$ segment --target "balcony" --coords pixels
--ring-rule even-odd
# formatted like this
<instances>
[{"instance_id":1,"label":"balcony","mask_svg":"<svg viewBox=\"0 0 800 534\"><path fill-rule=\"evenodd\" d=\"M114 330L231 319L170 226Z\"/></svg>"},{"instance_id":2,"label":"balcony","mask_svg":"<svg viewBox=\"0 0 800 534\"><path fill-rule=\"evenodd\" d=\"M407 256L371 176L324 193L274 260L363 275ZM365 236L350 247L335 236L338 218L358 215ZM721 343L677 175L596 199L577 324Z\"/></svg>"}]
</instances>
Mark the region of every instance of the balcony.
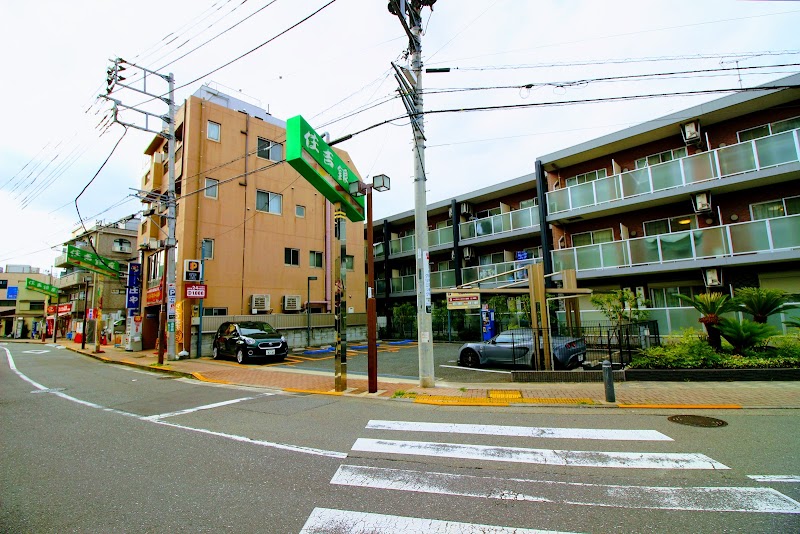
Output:
<instances>
[{"instance_id":1,"label":"balcony","mask_svg":"<svg viewBox=\"0 0 800 534\"><path fill-rule=\"evenodd\" d=\"M398 255L406 253L413 253L415 248L415 239L414 235L411 235L400 238L392 239L389 244L390 246L390 255Z\"/></svg>"},{"instance_id":2,"label":"balcony","mask_svg":"<svg viewBox=\"0 0 800 534\"><path fill-rule=\"evenodd\" d=\"M489 277L496 277L492 279L480 282L480 287L489 288L505 285L515 282L528 281L528 276L527 271L510 272L528 265L541 262L541 258L534 258L525 260L513 261L469 267L462 269L462 280L463 284L470 284Z\"/></svg>"},{"instance_id":3,"label":"balcony","mask_svg":"<svg viewBox=\"0 0 800 534\"><path fill-rule=\"evenodd\" d=\"M431 288L435 289L448 288L456 287L455 270L442 270L444 271L430 272Z\"/></svg>"},{"instance_id":4,"label":"balcony","mask_svg":"<svg viewBox=\"0 0 800 534\"><path fill-rule=\"evenodd\" d=\"M529 207L485 218L477 219L459 224L460 240L467 240L487 236L494 236L502 233L529 228L539 227L540 223L538 211L538 207Z\"/></svg>"},{"instance_id":5,"label":"balcony","mask_svg":"<svg viewBox=\"0 0 800 534\"><path fill-rule=\"evenodd\" d=\"M605 178L548 192L547 197L548 214L556 214L578 209L604 205L629 198L721 179L741 174L798 162L800 151L799 129L761 138L622 173Z\"/></svg>"},{"instance_id":6,"label":"balcony","mask_svg":"<svg viewBox=\"0 0 800 534\"><path fill-rule=\"evenodd\" d=\"M577 272L648 265L662 265L666 263L751 255L752 262L759 263L770 259L756 253L788 252L800 247L800 214L781 217L645 237L583 246L553 251L552 255L554 272L574 268Z\"/></svg>"},{"instance_id":7,"label":"balcony","mask_svg":"<svg viewBox=\"0 0 800 534\"><path fill-rule=\"evenodd\" d=\"M54 280L53 285L61 289L79 285L83 285L86 277L92 277L93 275L87 271L81 270L65 274Z\"/></svg>"},{"instance_id":8,"label":"balcony","mask_svg":"<svg viewBox=\"0 0 800 534\"><path fill-rule=\"evenodd\" d=\"M451 225L446 227L440 228L428 231L428 241L429 247L434 247L440 245L452 244L454 242L453 235L453 229Z\"/></svg>"},{"instance_id":9,"label":"balcony","mask_svg":"<svg viewBox=\"0 0 800 534\"><path fill-rule=\"evenodd\" d=\"M416 292L415 275L407 275L400 277L395 277L391 278L391 294L401 294L405 293L410 294Z\"/></svg>"},{"instance_id":10,"label":"balcony","mask_svg":"<svg viewBox=\"0 0 800 534\"><path fill-rule=\"evenodd\" d=\"M392 239L389 244L390 251L390 255L413 254L415 250L415 235L409 235L401 238ZM435 247L443 245L450 245L454 242L453 237L453 231L452 227L446 227L428 231L428 243L429 247ZM376 243L374 247L375 256L383 255L384 249L382 243Z\"/></svg>"}]
</instances>

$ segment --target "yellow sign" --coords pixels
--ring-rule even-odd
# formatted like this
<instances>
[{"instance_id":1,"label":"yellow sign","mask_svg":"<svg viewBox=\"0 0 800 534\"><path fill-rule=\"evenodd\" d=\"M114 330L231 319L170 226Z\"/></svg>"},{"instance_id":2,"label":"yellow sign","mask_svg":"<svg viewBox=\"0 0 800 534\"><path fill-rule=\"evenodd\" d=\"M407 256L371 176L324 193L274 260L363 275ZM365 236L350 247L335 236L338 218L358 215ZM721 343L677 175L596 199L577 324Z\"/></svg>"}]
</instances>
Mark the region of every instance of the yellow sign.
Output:
<instances>
[{"instance_id":1,"label":"yellow sign","mask_svg":"<svg viewBox=\"0 0 800 534\"><path fill-rule=\"evenodd\" d=\"M472 309L480 309L480 293L447 293L447 310Z\"/></svg>"}]
</instances>

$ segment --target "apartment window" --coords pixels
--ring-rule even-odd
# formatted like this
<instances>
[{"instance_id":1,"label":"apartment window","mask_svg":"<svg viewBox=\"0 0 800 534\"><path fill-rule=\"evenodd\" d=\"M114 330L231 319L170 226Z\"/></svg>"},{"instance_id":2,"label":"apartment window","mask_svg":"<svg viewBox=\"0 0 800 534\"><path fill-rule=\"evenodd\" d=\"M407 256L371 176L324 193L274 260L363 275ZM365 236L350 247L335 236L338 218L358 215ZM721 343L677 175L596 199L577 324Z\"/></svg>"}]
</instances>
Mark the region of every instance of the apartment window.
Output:
<instances>
[{"instance_id":1,"label":"apartment window","mask_svg":"<svg viewBox=\"0 0 800 534\"><path fill-rule=\"evenodd\" d=\"M162 250L149 256L147 260L148 265L147 280L150 281L161 280L163 269L163 259L164 251Z\"/></svg>"},{"instance_id":2,"label":"apartment window","mask_svg":"<svg viewBox=\"0 0 800 534\"><path fill-rule=\"evenodd\" d=\"M683 301L676 296L680 294L693 297L699 294L705 292L705 288L697 286L670 286L672 287L652 288L649 289L650 299L650 307L655 308L692 307L691 305Z\"/></svg>"},{"instance_id":3,"label":"apartment window","mask_svg":"<svg viewBox=\"0 0 800 534\"><path fill-rule=\"evenodd\" d=\"M0 289L7 289L8 285L8 280L2 279L4 280L0 280Z\"/></svg>"},{"instance_id":4,"label":"apartment window","mask_svg":"<svg viewBox=\"0 0 800 534\"><path fill-rule=\"evenodd\" d=\"M800 196L778 200L755 204L750 206L753 220L760 220L788 215L793 215L800 214Z\"/></svg>"},{"instance_id":5,"label":"apartment window","mask_svg":"<svg viewBox=\"0 0 800 534\"><path fill-rule=\"evenodd\" d=\"M439 272L449 270L453 270L454 268L454 261L450 260L446 261L441 261L437 263L437 267L436 271Z\"/></svg>"},{"instance_id":6,"label":"apartment window","mask_svg":"<svg viewBox=\"0 0 800 534\"><path fill-rule=\"evenodd\" d=\"M16 300L8 300L2 299L4 300L0 300L0 307L15 307L16 305Z\"/></svg>"},{"instance_id":7,"label":"apartment window","mask_svg":"<svg viewBox=\"0 0 800 534\"><path fill-rule=\"evenodd\" d=\"M309 266L313 268L323 268L323 253L318 251L310 251Z\"/></svg>"},{"instance_id":8,"label":"apartment window","mask_svg":"<svg viewBox=\"0 0 800 534\"><path fill-rule=\"evenodd\" d=\"M748 129L736 132L739 142L743 142L795 129L800 128L800 117L796 117L787 119Z\"/></svg>"},{"instance_id":9,"label":"apartment window","mask_svg":"<svg viewBox=\"0 0 800 534\"><path fill-rule=\"evenodd\" d=\"M120 238L114 240L112 246L112 251L122 253L130 253L132 249L132 245L130 240Z\"/></svg>"},{"instance_id":10,"label":"apartment window","mask_svg":"<svg viewBox=\"0 0 800 534\"><path fill-rule=\"evenodd\" d=\"M256 199L256 210L279 215L282 214L282 195L266 191L257 190Z\"/></svg>"},{"instance_id":11,"label":"apartment window","mask_svg":"<svg viewBox=\"0 0 800 534\"><path fill-rule=\"evenodd\" d=\"M219 180L211 178L205 178L204 196L209 198L218 199L218 188Z\"/></svg>"},{"instance_id":12,"label":"apartment window","mask_svg":"<svg viewBox=\"0 0 800 534\"><path fill-rule=\"evenodd\" d=\"M614 240L613 235L613 230L609 228L610 229L605 229L573 234L572 237L572 243L573 247L610 242Z\"/></svg>"},{"instance_id":13,"label":"apartment window","mask_svg":"<svg viewBox=\"0 0 800 534\"><path fill-rule=\"evenodd\" d=\"M203 307L203 316L223 316L228 315L228 309L225 307Z\"/></svg>"},{"instance_id":14,"label":"apartment window","mask_svg":"<svg viewBox=\"0 0 800 534\"><path fill-rule=\"evenodd\" d=\"M204 238L201 244L201 254L204 259L213 259L214 255L214 240L210 239Z\"/></svg>"},{"instance_id":15,"label":"apartment window","mask_svg":"<svg viewBox=\"0 0 800 534\"><path fill-rule=\"evenodd\" d=\"M346 270L350 271L354 271L354 256L349 255L345 255L345 264Z\"/></svg>"},{"instance_id":16,"label":"apartment window","mask_svg":"<svg viewBox=\"0 0 800 534\"><path fill-rule=\"evenodd\" d=\"M652 236L683 231L697 228L697 217L693 214L689 215L681 216L645 222L644 225L644 231L646 236Z\"/></svg>"},{"instance_id":17,"label":"apartment window","mask_svg":"<svg viewBox=\"0 0 800 534\"><path fill-rule=\"evenodd\" d=\"M529 208L532 207L536 207L538 204L538 199L534 198L531 199L520 201L520 204L519 209Z\"/></svg>"},{"instance_id":18,"label":"apartment window","mask_svg":"<svg viewBox=\"0 0 800 534\"><path fill-rule=\"evenodd\" d=\"M502 208L498 207L487 210L478 211L476 214L476 218L479 219L490 217L495 215L499 215L501 213L501 209Z\"/></svg>"},{"instance_id":19,"label":"apartment window","mask_svg":"<svg viewBox=\"0 0 800 534\"><path fill-rule=\"evenodd\" d=\"M285 248L285 265L300 266L299 257L299 253L300 253L299 249Z\"/></svg>"},{"instance_id":20,"label":"apartment window","mask_svg":"<svg viewBox=\"0 0 800 534\"><path fill-rule=\"evenodd\" d=\"M566 180L566 184L569 188L569 186L577 185L593 181L599 179L605 178L607 176L607 172L605 168L577 175Z\"/></svg>"},{"instance_id":21,"label":"apartment window","mask_svg":"<svg viewBox=\"0 0 800 534\"><path fill-rule=\"evenodd\" d=\"M31 301L29 304L29 310L32 311L37 311L44 310L44 301Z\"/></svg>"},{"instance_id":22,"label":"apartment window","mask_svg":"<svg viewBox=\"0 0 800 534\"><path fill-rule=\"evenodd\" d=\"M221 125L212 121L207 121L207 135L208 139L219 142L221 138Z\"/></svg>"},{"instance_id":23,"label":"apartment window","mask_svg":"<svg viewBox=\"0 0 800 534\"><path fill-rule=\"evenodd\" d=\"M651 155L644 158L637 159L635 162L635 166L637 169L685 157L688 155L686 147L681 147L679 148L670 150Z\"/></svg>"},{"instance_id":24,"label":"apartment window","mask_svg":"<svg viewBox=\"0 0 800 534\"><path fill-rule=\"evenodd\" d=\"M281 144L259 137L258 139L257 154L259 158L267 159L273 161L282 161L282 152L283 148Z\"/></svg>"},{"instance_id":25,"label":"apartment window","mask_svg":"<svg viewBox=\"0 0 800 534\"><path fill-rule=\"evenodd\" d=\"M300 205L296 205L295 210L296 217L300 218L304 218L306 210L305 206Z\"/></svg>"},{"instance_id":26,"label":"apartment window","mask_svg":"<svg viewBox=\"0 0 800 534\"><path fill-rule=\"evenodd\" d=\"M479 265L490 265L499 263L503 263L505 260L505 255L502 251L500 252L492 253L479 256Z\"/></svg>"}]
</instances>

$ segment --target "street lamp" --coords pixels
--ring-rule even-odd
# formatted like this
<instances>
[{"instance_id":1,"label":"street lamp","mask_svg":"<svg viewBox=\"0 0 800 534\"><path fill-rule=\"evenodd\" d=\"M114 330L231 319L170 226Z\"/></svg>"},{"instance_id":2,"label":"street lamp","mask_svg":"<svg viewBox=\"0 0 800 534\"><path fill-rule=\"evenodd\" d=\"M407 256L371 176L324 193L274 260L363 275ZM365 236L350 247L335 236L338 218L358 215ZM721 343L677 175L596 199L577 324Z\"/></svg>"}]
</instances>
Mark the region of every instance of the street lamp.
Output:
<instances>
[{"instance_id":1,"label":"street lamp","mask_svg":"<svg viewBox=\"0 0 800 534\"><path fill-rule=\"evenodd\" d=\"M367 291L367 320L368 356L368 393L377 393L377 319L375 293L374 266L373 231L372 189L382 192L390 190L390 178L383 174L373 176L372 184L367 184L360 181L350 183L350 194L355 197L366 194L367 214L367 232L368 236L367 255L368 276Z\"/></svg>"},{"instance_id":2,"label":"street lamp","mask_svg":"<svg viewBox=\"0 0 800 534\"><path fill-rule=\"evenodd\" d=\"M307 276L307 302L306 306L307 324L307 346L311 347L311 336L310 313L310 282L319 279L315 276Z\"/></svg>"}]
</instances>

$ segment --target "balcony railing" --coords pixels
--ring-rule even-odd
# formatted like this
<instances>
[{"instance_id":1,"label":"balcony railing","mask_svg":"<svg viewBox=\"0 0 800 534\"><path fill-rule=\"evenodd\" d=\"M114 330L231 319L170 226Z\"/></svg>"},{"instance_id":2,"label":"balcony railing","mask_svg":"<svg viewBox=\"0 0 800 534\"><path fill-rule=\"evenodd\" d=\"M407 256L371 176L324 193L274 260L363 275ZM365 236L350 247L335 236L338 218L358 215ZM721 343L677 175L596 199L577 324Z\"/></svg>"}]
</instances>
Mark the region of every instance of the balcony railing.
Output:
<instances>
[{"instance_id":1,"label":"balcony railing","mask_svg":"<svg viewBox=\"0 0 800 534\"><path fill-rule=\"evenodd\" d=\"M554 272L572 268L579 271L664 263L676 261L691 260L784 250L800 247L800 214L774 218L685 231L577 247L552 251Z\"/></svg>"},{"instance_id":2,"label":"balcony railing","mask_svg":"<svg viewBox=\"0 0 800 534\"><path fill-rule=\"evenodd\" d=\"M67 274L65 274L54 280L53 285L59 288L64 288L72 286L84 284L87 277L92 277L93 275L87 271L80 270Z\"/></svg>"},{"instance_id":3,"label":"balcony railing","mask_svg":"<svg viewBox=\"0 0 800 534\"><path fill-rule=\"evenodd\" d=\"M548 192L547 197L548 213L552 214L624 199L636 196L754 171L798 161L800 153L799 130L792 130L745 142L622 173L605 178Z\"/></svg>"},{"instance_id":4,"label":"balcony railing","mask_svg":"<svg viewBox=\"0 0 800 534\"><path fill-rule=\"evenodd\" d=\"M390 253L394 255L399 254L406 252L413 252L415 248L415 240L414 235L412 235L390 240Z\"/></svg>"},{"instance_id":5,"label":"balcony railing","mask_svg":"<svg viewBox=\"0 0 800 534\"><path fill-rule=\"evenodd\" d=\"M440 228L428 231L428 242L429 246L434 246L453 243L453 226L448 226L446 227Z\"/></svg>"},{"instance_id":6,"label":"balcony railing","mask_svg":"<svg viewBox=\"0 0 800 534\"><path fill-rule=\"evenodd\" d=\"M382 243L374 243L373 246L373 256L376 257L383 256L384 254L384 243L380 242Z\"/></svg>"},{"instance_id":7,"label":"balcony railing","mask_svg":"<svg viewBox=\"0 0 800 534\"><path fill-rule=\"evenodd\" d=\"M412 292L416 291L415 280L415 275L407 275L400 277L391 279L391 293Z\"/></svg>"},{"instance_id":8,"label":"balcony railing","mask_svg":"<svg viewBox=\"0 0 800 534\"><path fill-rule=\"evenodd\" d=\"M529 228L540 224L538 212L538 208L534 207L530 207L522 209L500 214L485 218L477 219L459 224L460 235L460 239L467 239L497 234L525 228Z\"/></svg>"},{"instance_id":9,"label":"balcony railing","mask_svg":"<svg viewBox=\"0 0 800 534\"><path fill-rule=\"evenodd\" d=\"M434 246L454 243L452 227L445 227L428 231L428 243L430 247ZM415 251L415 235L410 235L401 238L397 238L390 241L390 250L391 254L398 254ZM375 255L379 256L378 247L379 244L375 244ZM383 248L381 243L380 253L383 254Z\"/></svg>"},{"instance_id":10,"label":"balcony railing","mask_svg":"<svg viewBox=\"0 0 800 534\"><path fill-rule=\"evenodd\" d=\"M430 273L431 281L431 288L441 289L442 288L451 288L456 286L455 274L455 270L444 270Z\"/></svg>"},{"instance_id":11,"label":"balcony railing","mask_svg":"<svg viewBox=\"0 0 800 534\"><path fill-rule=\"evenodd\" d=\"M541 262L541 258L534 258L532 259L522 260L491 264L469 267L462 269L462 280L463 284L469 284L479 280L494 276L497 278L480 282L481 287L492 287L508 284L512 282L527 281L528 279L527 271L510 272L534 263Z\"/></svg>"}]
</instances>

